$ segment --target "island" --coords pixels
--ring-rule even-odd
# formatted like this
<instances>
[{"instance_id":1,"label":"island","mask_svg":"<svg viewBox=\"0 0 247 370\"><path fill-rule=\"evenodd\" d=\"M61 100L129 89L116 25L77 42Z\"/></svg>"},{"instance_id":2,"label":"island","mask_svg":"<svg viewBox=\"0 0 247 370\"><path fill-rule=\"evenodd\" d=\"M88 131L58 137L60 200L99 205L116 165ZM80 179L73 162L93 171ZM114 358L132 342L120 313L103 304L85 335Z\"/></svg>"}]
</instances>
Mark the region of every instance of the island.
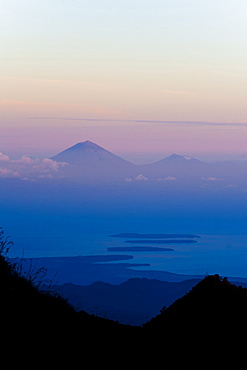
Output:
<instances>
[{"instance_id":1,"label":"island","mask_svg":"<svg viewBox=\"0 0 247 370\"><path fill-rule=\"evenodd\" d=\"M187 239L200 238L200 236L199 235L189 234L149 234L129 233L119 233L121 234L117 234L109 235L109 237L125 238L150 239L172 239L170 238L177 239L182 238L184 239L189 238Z\"/></svg>"},{"instance_id":2,"label":"island","mask_svg":"<svg viewBox=\"0 0 247 370\"><path fill-rule=\"evenodd\" d=\"M107 251L112 252L167 252L174 251L174 249L170 248L154 247L142 246L138 246L136 247L111 247L107 248Z\"/></svg>"},{"instance_id":3,"label":"island","mask_svg":"<svg viewBox=\"0 0 247 370\"><path fill-rule=\"evenodd\" d=\"M127 243L132 243L155 244L181 244L185 243L188 244L193 243L197 243L197 241L196 240L184 239L171 239L167 240L153 239L144 239L140 240L136 239L138 240L128 240L124 242Z\"/></svg>"}]
</instances>

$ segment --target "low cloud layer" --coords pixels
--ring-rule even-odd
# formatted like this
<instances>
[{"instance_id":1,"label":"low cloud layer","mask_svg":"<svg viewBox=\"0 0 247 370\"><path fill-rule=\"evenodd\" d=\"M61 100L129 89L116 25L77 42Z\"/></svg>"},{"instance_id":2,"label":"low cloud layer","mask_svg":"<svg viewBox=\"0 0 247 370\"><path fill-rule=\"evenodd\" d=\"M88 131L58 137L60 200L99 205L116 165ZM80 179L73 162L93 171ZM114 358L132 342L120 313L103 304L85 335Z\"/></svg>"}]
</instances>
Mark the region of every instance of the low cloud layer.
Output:
<instances>
[{"instance_id":1,"label":"low cloud layer","mask_svg":"<svg viewBox=\"0 0 247 370\"><path fill-rule=\"evenodd\" d=\"M139 175L133 178L125 178L125 182L140 181L147 181L148 179L148 178L141 174L139 174Z\"/></svg>"},{"instance_id":2,"label":"low cloud layer","mask_svg":"<svg viewBox=\"0 0 247 370\"><path fill-rule=\"evenodd\" d=\"M213 177L206 177L208 178L203 178L203 180L210 181L224 181L224 179Z\"/></svg>"},{"instance_id":3,"label":"low cloud layer","mask_svg":"<svg viewBox=\"0 0 247 370\"><path fill-rule=\"evenodd\" d=\"M10 157L0 152L0 178L19 178L22 180L28 180L32 181L39 178L51 178L56 177L59 173L59 169L64 167L68 164L64 162L57 162L47 158L41 160L39 159L33 159L27 156L23 156L19 159L14 160L9 158Z\"/></svg>"}]
</instances>

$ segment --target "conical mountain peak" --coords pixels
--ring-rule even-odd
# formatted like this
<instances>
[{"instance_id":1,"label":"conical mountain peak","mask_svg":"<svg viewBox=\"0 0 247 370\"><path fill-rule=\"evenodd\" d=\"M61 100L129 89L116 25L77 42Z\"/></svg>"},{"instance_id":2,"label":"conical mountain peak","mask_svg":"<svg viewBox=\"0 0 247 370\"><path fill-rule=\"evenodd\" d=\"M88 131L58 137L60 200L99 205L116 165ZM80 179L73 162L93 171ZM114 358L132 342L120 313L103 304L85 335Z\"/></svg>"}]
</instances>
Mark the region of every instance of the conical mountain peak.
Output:
<instances>
[{"instance_id":1,"label":"conical mountain peak","mask_svg":"<svg viewBox=\"0 0 247 370\"><path fill-rule=\"evenodd\" d=\"M87 141L81 142L80 142L69 148L64 151L64 152L69 151L80 151L84 150L89 149L106 150L104 149L98 145L88 140Z\"/></svg>"},{"instance_id":2,"label":"conical mountain peak","mask_svg":"<svg viewBox=\"0 0 247 370\"><path fill-rule=\"evenodd\" d=\"M184 160L187 159L183 156L179 155L175 153L171 155L166 158L168 160Z\"/></svg>"},{"instance_id":3,"label":"conical mountain peak","mask_svg":"<svg viewBox=\"0 0 247 370\"><path fill-rule=\"evenodd\" d=\"M103 149L103 148L98 145L95 143L89 140L86 140L86 141L78 143L77 145L76 143L76 146L81 147L91 147Z\"/></svg>"},{"instance_id":4,"label":"conical mountain peak","mask_svg":"<svg viewBox=\"0 0 247 370\"><path fill-rule=\"evenodd\" d=\"M73 165L81 165L90 167L105 166L109 167L115 165L120 165L120 166L124 165L135 166L127 161L119 157L98 145L88 140L83 142L80 142L69 148L63 151L51 158L53 160L60 162L66 162Z\"/></svg>"}]
</instances>

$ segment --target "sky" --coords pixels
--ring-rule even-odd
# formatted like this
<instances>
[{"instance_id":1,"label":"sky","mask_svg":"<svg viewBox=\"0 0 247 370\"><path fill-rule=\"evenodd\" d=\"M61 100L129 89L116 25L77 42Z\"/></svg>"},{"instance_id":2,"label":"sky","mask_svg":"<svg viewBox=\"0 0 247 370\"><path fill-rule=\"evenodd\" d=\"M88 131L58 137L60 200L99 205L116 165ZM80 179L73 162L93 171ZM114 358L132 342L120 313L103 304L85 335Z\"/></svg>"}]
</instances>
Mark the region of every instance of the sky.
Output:
<instances>
[{"instance_id":1,"label":"sky","mask_svg":"<svg viewBox=\"0 0 247 370\"><path fill-rule=\"evenodd\" d=\"M247 31L247 4L245 0L125 0L0 0L0 152L13 158L23 155L49 157L78 142L90 140L119 155L138 161L169 155L173 153L193 155L199 158L242 158L246 157L247 113L246 103L247 89L247 51L246 47Z\"/></svg>"}]
</instances>

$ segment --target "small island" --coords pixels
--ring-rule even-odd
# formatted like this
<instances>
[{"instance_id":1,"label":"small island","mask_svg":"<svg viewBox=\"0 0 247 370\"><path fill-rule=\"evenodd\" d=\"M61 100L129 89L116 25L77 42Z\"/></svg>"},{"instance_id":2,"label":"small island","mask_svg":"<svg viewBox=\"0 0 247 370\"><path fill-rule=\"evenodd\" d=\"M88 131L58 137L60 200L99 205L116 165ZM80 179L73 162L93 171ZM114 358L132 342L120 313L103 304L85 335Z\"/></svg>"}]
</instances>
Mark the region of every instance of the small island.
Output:
<instances>
[{"instance_id":1,"label":"small island","mask_svg":"<svg viewBox=\"0 0 247 370\"><path fill-rule=\"evenodd\" d=\"M140 240L128 240L124 242L127 243L136 243L141 244L139 243L148 244L184 244L197 243L197 241L196 240L184 239L171 239L167 240L153 239L144 239Z\"/></svg>"},{"instance_id":2,"label":"small island","mask_svg":"<svg viewBox=\"0 0 247 370\"><path fill-rule=\"evenodd\" d=\"M107 251L112 252L167 252L174 251L174 249L170 248L154 247L142 246L138 246L136 247L111 247L107 248Z\"/></svg>"},{"instance_id":3,"label":"small island","mask_svg":"<svg viewBox=\"0 0 247 370\"><path fill-rule=\"evenodd\" d=\"M199 235L189 234L148 234L130 233L121 233L119 234L109 235L110 237L127 238L147 239L181 239L179 238L187 239L200 238L200 236Z\"/></svg>"}]
</instances>

